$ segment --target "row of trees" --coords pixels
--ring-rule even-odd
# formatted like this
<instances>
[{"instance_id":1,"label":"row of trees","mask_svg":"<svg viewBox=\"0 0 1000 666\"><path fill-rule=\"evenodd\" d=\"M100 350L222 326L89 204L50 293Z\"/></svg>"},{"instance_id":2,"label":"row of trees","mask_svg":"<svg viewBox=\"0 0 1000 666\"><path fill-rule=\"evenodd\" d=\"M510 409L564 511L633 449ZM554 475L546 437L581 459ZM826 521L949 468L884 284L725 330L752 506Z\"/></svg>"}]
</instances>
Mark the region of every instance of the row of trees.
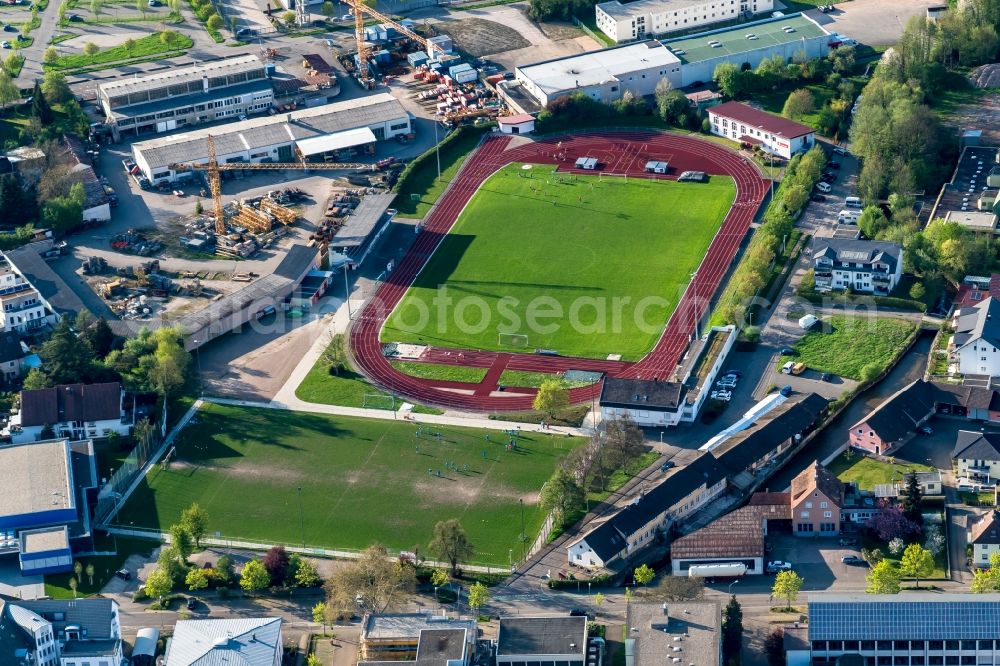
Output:
<instances>
[{"instance_id":1,"label":"row of trees","mask_svg":"<svg viewBox=\"0 0 1000 666\"><path fill-rule=\"evenodd\" d=\"M845 46L832 50L826 58L809 59L804 50L794 55L791 62L777 54L764 60L753 70L748 64L740 65L731 62L719 63L713 72L713 78L723 95L732 98L745 97L798 83L821 82L827 79L832 73L838 76L832 81L835 85L840 82L839 77L850 73L855 65L855 52L853 47Z\"/></svg>"},{"instance_id":2,"label":"row of trees","mask_svg":"<svg viewBox=\"0 0 1000 666\"><path fill-rule=\"evenodd\" d=\"M744 324L746 313L755 295L766 286L770 278L772 267L782 244L791 232L796 218L807 202L812 189L819 180L826 163L825 154L819 146L815 146L806 153L793 156L786 168L784 177L764 216L764 222L754 235L733 277L728 283L719 300L718 315L725 323Z\"/></svg>"},{"instance_id":3,"label":"row of trees","mask_svg":"<svg viewBox=\"0 0 1000 666\"><path fill-rule=\"evenodd\" d=\"M673 89L669 79L663 78L657 84L652 105L643 97L637 97L630 91L625 91L621 98L609 104L598 101L581 92L576 92L557 98L538 114L537 123L541 131L550 131L593 124L597 121L604 123L613 122L614 118L635 117L646 117L677 127L708 132L708 121L689 107L688 101L681 91Z\"/></svg>"}]
</instances>

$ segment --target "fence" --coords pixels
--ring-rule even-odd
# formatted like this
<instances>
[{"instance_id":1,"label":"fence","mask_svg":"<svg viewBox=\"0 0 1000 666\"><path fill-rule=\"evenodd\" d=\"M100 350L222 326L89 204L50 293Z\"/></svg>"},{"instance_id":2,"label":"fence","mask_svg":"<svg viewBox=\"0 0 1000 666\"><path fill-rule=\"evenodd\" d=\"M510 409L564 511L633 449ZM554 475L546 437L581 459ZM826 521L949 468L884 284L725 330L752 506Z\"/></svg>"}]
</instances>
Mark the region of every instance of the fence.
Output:
<instances>
[{"instance_id":1,"label":"fence","mask_svg":"<svg viewBox=\"0 0 1000 666\"><path fill-rule=\"evenodd\" d=\"M572 20L575 26L582 30L599 44L603 45L607 45L607 39L605 36L597 34L575 16L571 16Z\"/></svg>"},{"instance_id":2,"label":"fence","mask_svg":"<svg viewBox=\"0 0 1000 666\"><path fill-rule=\"evenodd\" d=\"M257 540L224 536L217 532L215 536L205 537L199 542L203 545L232 550L241 550L259 552L265 552L276 545L282 545L288 552L317 557L344 559L358 559L363 551L352 549L338 549L309 545L296 545L285 543L280 544L264 542ZM145 539L166 543L170 543L170 534L149 528L118 525L109 525L106 529L113 534L132 538ZM507 573L509 568L502 566L469 563L460 565L463 570L481 573ZM450 564L428 560L421 560L422 565L439 568L449 568ZM389 554L393 559L400 558L402 552L389 550Z\"/></svg>"}]
</instances>

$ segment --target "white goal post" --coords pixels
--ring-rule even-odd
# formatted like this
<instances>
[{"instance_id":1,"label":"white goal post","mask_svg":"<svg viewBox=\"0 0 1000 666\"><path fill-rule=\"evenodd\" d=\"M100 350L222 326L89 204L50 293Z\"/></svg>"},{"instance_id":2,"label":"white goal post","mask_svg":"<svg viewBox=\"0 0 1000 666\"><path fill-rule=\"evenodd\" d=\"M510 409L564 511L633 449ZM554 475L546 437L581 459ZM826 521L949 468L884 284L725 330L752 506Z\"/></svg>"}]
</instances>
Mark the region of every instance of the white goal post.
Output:
<instances>
[{"instance_id":1,"label":"white goal post","mask_svg":"<svg viewBox=\"0 0 1000 666\"><path fill-rule=\"evenodd\" d=\"M516 348L520 349L527 348L529 340L527 334L509 333L502 333L498 333L498 346L502 348Z\"/></svg>"}]
</instances>

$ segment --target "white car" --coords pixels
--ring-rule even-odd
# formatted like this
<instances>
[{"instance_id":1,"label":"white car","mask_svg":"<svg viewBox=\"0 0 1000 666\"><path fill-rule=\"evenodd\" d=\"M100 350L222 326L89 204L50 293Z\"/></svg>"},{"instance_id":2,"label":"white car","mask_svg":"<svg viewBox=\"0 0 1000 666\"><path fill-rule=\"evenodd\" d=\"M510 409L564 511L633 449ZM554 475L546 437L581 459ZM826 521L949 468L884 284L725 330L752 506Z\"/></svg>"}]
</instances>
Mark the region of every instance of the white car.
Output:
<instances>
[{"instance_id":1,"label":"white car","mask_svg":"<svg viewBox=\"0 0 1000 666\"><path fill-rule=\"evenodd\" d=\"M735 388L736 384L736 380L721 380L716 383L717 387L726 389L730 389Z\"/></svg>"},{"instance_id":2,"label":"white car","mask_svg":"<svg viewBox=\"0 0 1000 666\"><path fill-rule=\"evenodd\" d=\"M826 193L830 193L832 190L832 186L828 183L822 181L817 183L815 187L819 192Z\"/></svg>"},{"instance_id":3,"label":"white car","mask_svg":"<svg viewBox=\"0 0 1000 666\"><path fill-rule=\"evenodd\" d=\"M767 564L766 571L768 573L776 573L784 571L790 571L792 567L791 563L787 562L779 561L772 561Z\"/></svg>"},{"instance_id":4,"label":"white car","mask_svg":"<svg viewBox=\"0 0 1000 666\"><path fill-rule=\"evenodd\" d=\"M732 395L731 391L721 390L711 392L710 397L711 399L718 400L725 402L731 401Z\"/></svg>"}]
</instances>

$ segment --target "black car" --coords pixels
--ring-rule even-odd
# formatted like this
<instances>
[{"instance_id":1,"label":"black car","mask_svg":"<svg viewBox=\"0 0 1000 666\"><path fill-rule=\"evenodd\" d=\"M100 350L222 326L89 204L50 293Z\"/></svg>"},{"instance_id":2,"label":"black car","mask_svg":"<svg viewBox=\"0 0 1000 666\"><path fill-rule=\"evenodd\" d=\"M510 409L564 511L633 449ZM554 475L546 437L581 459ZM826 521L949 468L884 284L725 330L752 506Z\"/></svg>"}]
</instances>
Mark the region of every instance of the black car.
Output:
<instances>
[{"instance_id":1,"label":"black car","mask_svg":"<svg viewBox=\"0 0 1000 666\"><path fill-rule=\"evenodd\" d=\"M778 353L783 356L797 356L798 352L791 348L781 348Z\"/></svg>"},{"instance_id":2,"label":"black car","mask_svg":"<svg viewBox=\"0 0 1000 666\"><path fill-rule=\"evenodd\" d=\"M197 605L197 600L193 597L188 597L186 603L186 608L189 610L194 610Z\"/></svg>"},{"instance_id":3,"label":"black car","mask_svg":"<svg viewBox=\"0 0 1000 666\"><path fill-rule=\"evenodd\" d=\"M831 382L833 378L832 374L828 372L824 372L820 377L821 381L827 382Z\"/></svg>"},{"instance_id":4,"label":"black car","mask_svg":"<svg viewBox=\"0 0 1000 666\"><path fill-rule=\"evenodd\" d=\"M583 617L592 618L591 614L587 611L583 609L578 608L576 609L572 609L569 614L572 617Z\"/></svg>"},{"instance_id":5,"label":"black car","mask_svg":"<svg viewBox=\"0 0 1000 666\"><path fill-rule=\"evenodd\" d=\"M743 374L742 371L735 369L728 369L722 373L722 376L732 376L738 378L742 378Z\"/></svg>"},{"instance_id":6,"label":"black car","mask_svg":"<svg viewBox=\"0 0 1000 666\"><path fill-rule=\"evenodd\" d=\"M257 35L257 31L253 29L249 28L240 28L236 33L236 37L253 37Z\"/></svg>"},{"instance_id":7,"label":"black car","mask_svg":"<svg viewBox=\"0 0 1000 666\"><path fill-rule=\"evenodd\" d=\"M123 568L116 571L114 575L125 581L129 581L131 579L131 575L128 570Z\"/></svg>"},{"instance_id":8,"label":"black car","mask_svg":"<svg viewBox=\"0 0 1000 666\"><path fill-rule=\"evenodd\" d=\"M833 183L836 179L836 174L829 172L824 172L821 177L822 182Z\"/></svg>"},{"instance_id":9,"label":"black car","mask_svg":"<svg viewBox=\"0 0 1000 666\"><path fill-rule=\"evenodd\" d=\"M780 395L787 398L792 394L793 390L791 385L784 385L780 390Z\"/></svg>"},{"instance_id":10,"label":"black car","mask_svg":"<svg viewBox=\"0 0 1000 666\"><path fill-rule=\"evenodd\" d=\"M79 15L73 14L68 17L69 22L84 22L84 18Z\"/></svg>"},{"instance_id":11,"label":"black car","mask_svg":"<svg viewBox=\"0 0 1000 666\"><path fill-rule=\"evenodd\" d=\"M827 197L825 195L821 194L814 194L810 196L810 200L814 202L822 202L826 201Z\"/></svg>"},{"instance_id":12,"label":"black car","mask_svg":"<svg viewBox=\"0 0 1000 666\"><path fill-rule=\"evenodd\" d=\"M660 469L663 473L671 469L676 465L673 461L666 461L661 465Z\"/></svg>"},{"instance_id":13,"label":"black car","mask_svg":"<svg viewBox=\"0 0 1000 666\"><path fill-rule=\"evenodd\" d=\"M834 170L838 170L842 167L840 163L831 161L827 164L827 168Z\"/></svg>"},{"instance_id":14,"label":"black car","mask_svg":"<svg viewBox=\"0 0 1000 666\"><path fill-rule=\"evenodd\" d=\"M3 26L3 30L6 32L18 32L18 28L12 25L8 24L7 24Z\"/></svg>"}]
</instances>

